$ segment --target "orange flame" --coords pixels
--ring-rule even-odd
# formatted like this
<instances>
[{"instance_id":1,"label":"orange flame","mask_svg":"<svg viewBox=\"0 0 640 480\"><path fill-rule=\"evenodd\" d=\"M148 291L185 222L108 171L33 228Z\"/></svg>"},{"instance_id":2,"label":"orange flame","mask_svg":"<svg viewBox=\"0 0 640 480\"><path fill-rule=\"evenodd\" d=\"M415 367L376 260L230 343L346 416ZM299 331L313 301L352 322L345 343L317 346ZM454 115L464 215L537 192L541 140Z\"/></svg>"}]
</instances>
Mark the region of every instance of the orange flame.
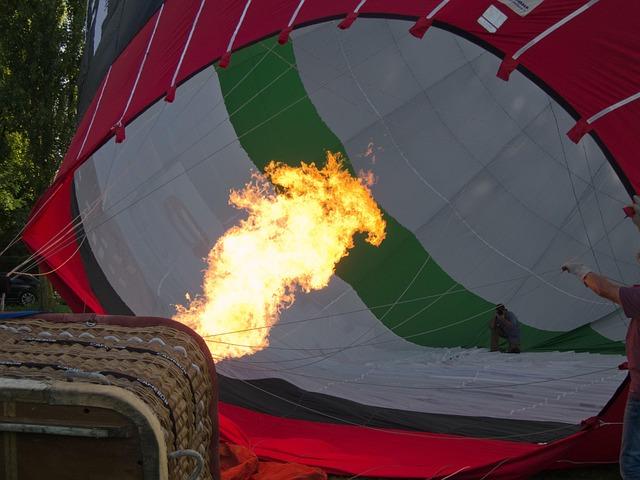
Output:
<instances>
[{"instance_id":1,"label":"orange flame","mask_svg":"<svg viewBox=\"0 0 640 480\"><path fill-rule=\"evenodd\" d=\"M373 178L359 179L353 177L343 168L341 155L327 152L327 164L320 170L314 163L293 167L275 162L268 163L264 175L255 174L243 190L230 192L230 204L248 212L248 218L231 228L217 241L208 256L208 268L204 276L203 294L190 301L188 307L178 306L174 318L197 330L207 341L214 357L219 359L247 355L268 347L269 328L278 320L280 312L294 303L296 291L310 292L327 286L337 264L354 245L353 238L356 233L367 233L366 241L378 247L385 237L386 223L368 187Z\"/></svg>"}]
</instances>

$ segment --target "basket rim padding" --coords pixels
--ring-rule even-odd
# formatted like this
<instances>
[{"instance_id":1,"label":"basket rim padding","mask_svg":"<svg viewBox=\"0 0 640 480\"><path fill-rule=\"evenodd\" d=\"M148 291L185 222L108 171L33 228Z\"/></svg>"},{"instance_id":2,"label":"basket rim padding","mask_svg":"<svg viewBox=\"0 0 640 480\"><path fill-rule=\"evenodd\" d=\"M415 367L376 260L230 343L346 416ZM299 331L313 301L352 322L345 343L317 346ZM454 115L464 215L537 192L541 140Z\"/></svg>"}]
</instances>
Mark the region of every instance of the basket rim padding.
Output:
<instances>
[{"instance_id":1,"label":"basket rim padding","mask_svg":"<svg viewBox=\"0 0 640 480\"><path fill-rule=\"evenodd\" d=\"M204 356L209 372L210 381L213 388L212 400L208 409L213 428L209 450L209 469L214 480L218 480L220 476L220 471L218 450L219 436L219 425L217 408L218 396L218 385L215 365L210 351L204 339L196 332L184 324L174 320L162 317L114 315L102 315L91 313L38 313L25 318L38 319L54 323L91 323L97 325L113 325L127 327L148 327L161 326L175 329L188 334L196 342Z\"/></svg>"}]
</instances>

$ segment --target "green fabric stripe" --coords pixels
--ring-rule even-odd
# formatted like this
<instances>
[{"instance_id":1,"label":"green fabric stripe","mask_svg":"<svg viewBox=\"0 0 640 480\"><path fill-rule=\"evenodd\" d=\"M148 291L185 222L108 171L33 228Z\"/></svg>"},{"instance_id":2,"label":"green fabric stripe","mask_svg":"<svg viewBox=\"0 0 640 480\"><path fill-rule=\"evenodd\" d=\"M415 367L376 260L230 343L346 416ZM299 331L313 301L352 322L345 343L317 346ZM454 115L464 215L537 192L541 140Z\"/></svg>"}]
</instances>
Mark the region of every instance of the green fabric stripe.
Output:
<instances>
[{"instance_id":1,"label":"green fabric stripe","mask_svg":"<svg viewBox=\"0 0 640 480\"><path fill-rule=\"evenodd\" d=\"M455 282L429 255L413 234L385 213L388 227L386 239L378 249L369 245L360 238L351 253L338 264L337 274L352 286L363 301L384 324L397 334L417 344L442 347L465 346L489 346L488 322L493 305ZM262 170L270 160L276 160L297 166L300 161L324 163L326 150L346 152L341 142L320 117L306 92L296 69L294 53L291 43L268 52L276 40L270 39L235 53L229 69L218 69L218 75L231 121L243 147L257 167ZM556 350L576 350L621 353L622 343L609 341L588 327L573 336L564 337L556 332L545 331L522 325L523 347L528 350L538 345L553 345ZM400 302L393 308L376 306L392 304L402 295ZM262 62L253 72L249 73L257 62ZM414 280L419 269L426 261L426 265ZM456 292L428 299L444 292ZM567 340L553 343L560 336ZM423 300L406 302L413 299Z\"/></svg>"}]
</instances>

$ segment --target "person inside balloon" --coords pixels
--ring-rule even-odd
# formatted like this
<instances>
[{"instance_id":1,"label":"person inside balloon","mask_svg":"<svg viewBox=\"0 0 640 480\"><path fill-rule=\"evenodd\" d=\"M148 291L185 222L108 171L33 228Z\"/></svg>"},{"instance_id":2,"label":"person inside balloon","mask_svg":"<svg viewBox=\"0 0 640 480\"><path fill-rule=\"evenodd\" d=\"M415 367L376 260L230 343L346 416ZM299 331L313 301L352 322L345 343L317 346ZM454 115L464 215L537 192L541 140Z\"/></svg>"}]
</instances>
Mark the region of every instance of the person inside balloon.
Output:
<instances>
[{"instance_id":1,"label":"person inside balloon","mask_svg":"<svg viewBox=\"0 0 640 480\"><path fill-rule=\"evenodd\" d=\"M573 262L565 262L560 268L579 277L586 286L599 296L621 306L626 316L631 319L627 331L625 344L630 380L628 398L624 416L621 448L620 455L620 472L623 479L640 479L640 285L626 286L618 283L592 271L589 267L581 263ZM640 231L640 197L635 194L633 205L626 206L624 210ZM637 259L640 261L640 251Z\"/></svg>"},{"instance_id":2,"label":"person inside balloon","mask_svg":"<svg viewBox=\"0 0 640 480\"><path fill-rule=\"evenodd\" d=\"M507 339L509 345L507 351L509 353L520 353L520 331L518 319L515 314L507 309L504 304L496 304L495 314L491 320L489 325L491 333L491 351L498 351L499 339L503 338Z\"/></svg>"}]
</instances>

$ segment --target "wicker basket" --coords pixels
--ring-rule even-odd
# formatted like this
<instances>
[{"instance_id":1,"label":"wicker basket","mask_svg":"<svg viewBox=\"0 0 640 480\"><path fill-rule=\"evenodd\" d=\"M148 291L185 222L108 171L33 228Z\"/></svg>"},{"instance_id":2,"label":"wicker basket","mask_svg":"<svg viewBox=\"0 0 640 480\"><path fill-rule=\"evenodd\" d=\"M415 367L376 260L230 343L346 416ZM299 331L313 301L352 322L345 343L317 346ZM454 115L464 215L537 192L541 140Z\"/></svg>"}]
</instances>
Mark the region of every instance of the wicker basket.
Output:
<instances>
[{"instance_id":1,"label":"wicker basket","mask_svg":"<svg viewBox=\"0 0 640 480\"><path fill-rule=\"evenodd\" d=\"M215 373L210 354L202 339L182 324L169 320L157 318L84 315L47 315L7 320L0 323L0 377L54 381L87 382L114 386L131 392L149 406L161 426L167 452L194 450L203 457L206 467L199 479L219 479L217 451L218 439ZM187 479L197 463L191 457L168 459L169 479Z\"/></svg>"}]
</instances>

